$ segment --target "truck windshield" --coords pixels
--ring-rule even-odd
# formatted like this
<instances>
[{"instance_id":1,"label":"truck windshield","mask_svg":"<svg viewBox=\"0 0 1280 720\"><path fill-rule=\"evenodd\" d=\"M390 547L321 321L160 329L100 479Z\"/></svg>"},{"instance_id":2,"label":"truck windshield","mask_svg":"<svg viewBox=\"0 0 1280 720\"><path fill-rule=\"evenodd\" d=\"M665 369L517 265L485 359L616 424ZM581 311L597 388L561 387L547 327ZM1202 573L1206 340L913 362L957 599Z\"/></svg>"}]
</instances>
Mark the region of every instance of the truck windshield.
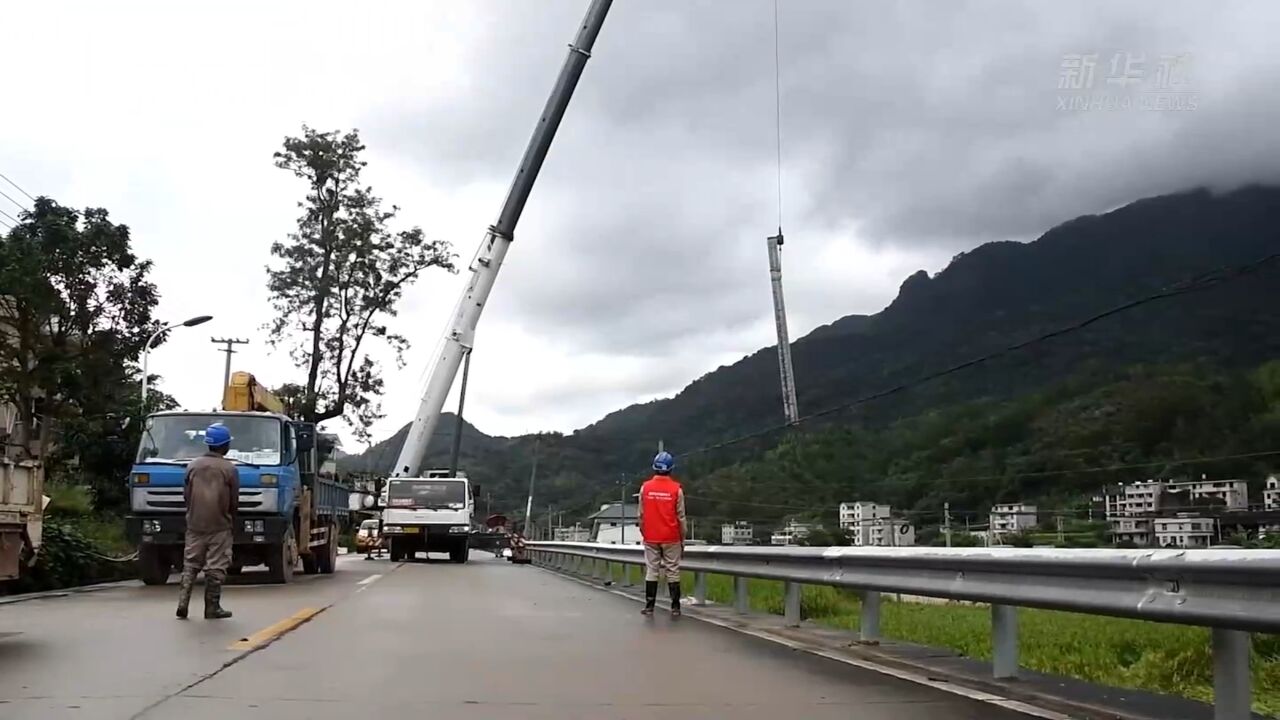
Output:
<instances>
[{"instance_id":1,"label":"truck windshield","mask_svg":"<svg viewBox=\"0 0 1280 720\"><path fill-rule=\"evenodd\" d=\"M465 483L454 480L421 480L405 481L398 480L390 482L388 490L388 507L425 508L440 508L461 507L465 505L466 499Z\"/></svg>"},{"instance_id":2,"label":"truck windshield","mask_svg":"<svg viewBox=\"0 0 1280 720\"><path fill-rule=\"evenodd\" d=\"M282 460L282 423L278 418L228 415L193 415L158 415L147 420L136 459L137 463L172 461L187 461L205 454L204 431L209 425L220 422L228 428L232 436L228 459L260 465L279 465Z\"/></svg>"}]
</instances>

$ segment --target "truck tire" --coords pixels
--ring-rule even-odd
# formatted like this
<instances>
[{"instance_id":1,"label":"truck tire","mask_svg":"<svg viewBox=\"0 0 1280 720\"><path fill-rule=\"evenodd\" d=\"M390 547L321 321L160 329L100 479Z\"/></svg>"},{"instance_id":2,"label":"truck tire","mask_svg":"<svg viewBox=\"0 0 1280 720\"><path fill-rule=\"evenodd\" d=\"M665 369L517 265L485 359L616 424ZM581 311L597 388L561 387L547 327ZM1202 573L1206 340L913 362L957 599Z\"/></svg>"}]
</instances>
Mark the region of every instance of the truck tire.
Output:
<instances>
[{"instance_id":1,"label":"truck tire","mask_svg":"<svg viewBox=\"0 0 1280 720\"><path fill-rule=\"evenodd\" d=\"M316 554L320 548L312 548L310 554L305 554L301 556L302 568L305 575L315 575L318 571L318 558Z\"/></svg>"},{"instance_id":2,"label":"truck tire","mask_svg":"<svg viewBox=\"0 0 1280 720\"><path fill-rule=\"evenodd\" d=\"M313 554L316 558L318 569L321 574L333 574L336 568L338 553L338 526L334 524L328 527L327 540L325 545L313 548Z\"/></svg>"},{"instance_id":3,"label":"truck tire","mask_svg":"<svg viewBox=\"0 0 1280 720\"><path fill-rule=\"evenodd\" d=\"M292 527L288 527L283 542L279 545L273 546L268 550L267 565L270 581L279 584L289 583L293 578L297 554L296 549L296 544Z\"/></svg>"},{"instance_id":4,"label":"truck tire","mask_svg":"<svg viewBox=\"0 0 1280 720\"><path fill-rule=\"evenodd\" d=\"M400 562L404 557L404 553L403 544L395 538L391 538L388 543L389 554L391 562Z\"/></svg>"},{"instance_id":5,"label":"truck tire","mask_svg":"<svg viewBox=\"0 0 1280 720\"><path fill-rule=\"evenodd\" d=\"M172 564L170 557L163 549L154 545L142 545L139 549L137 562L139 575L145 585L156 586L167 584Z\"/></svg>"},{"instance_id":6,"label":"truck tire","mask_svg":"<svg viewBox=\"0 0 1280 720\"><path fill-rule=\"evenodd\" d=\"M465 540L455 544L450 551L450 559L452 563L462 564L467 562L469 557L469 543Z\"/></svg>"}]
</instances>

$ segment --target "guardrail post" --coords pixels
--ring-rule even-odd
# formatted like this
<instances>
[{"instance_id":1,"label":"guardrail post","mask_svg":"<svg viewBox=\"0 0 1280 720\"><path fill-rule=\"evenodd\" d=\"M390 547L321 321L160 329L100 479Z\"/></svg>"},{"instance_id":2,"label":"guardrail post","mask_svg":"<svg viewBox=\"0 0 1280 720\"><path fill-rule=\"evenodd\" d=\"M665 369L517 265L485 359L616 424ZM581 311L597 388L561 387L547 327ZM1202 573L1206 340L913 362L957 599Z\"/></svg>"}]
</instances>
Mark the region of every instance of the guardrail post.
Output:
<instances>
[{"instance_id":1,"label":"guardrail post","mask_svg":"<svg viewBox=\"0 0 1280 720\"><path fill-rule=\"evenodd\" d=\"M592 568L591 575L593 580L599 580L603 579L603 575L604 567L607 563L603 560L598 558L592 561Z\"/></svg>"},{"instance_id":2,"label":"guardrail post","mask_svg":"<svg viewBox=\"0 0 1280 720\"><path fill-rule=\"evenodd\" d=\"M707 573L698 571L694 575L694 604L698 606L705 606L707 603Z\"/></svg>"},{"instance_id":3,"label":"guardrail post","mask_svg":"<svg viewBox=\"0 0 1280 720\"><path fill-rule=\"evenodd\" d=\"M1251 716L1250 636L1247 632L1217 628L1212 628L1212 642L1214 666L1214 720L1248 720Z\"/></svg>"},{"instance_id":4,"label":"guardrail post","mask_svg":"<svg viewBox=\"0 0 1280 720\"><path fill-rule=\"evenodd\" d=\"M1016 678L1019 671L1019 641L1017 607L1004 605L991 605L992 619L993 676L997 679Z\"/></svg>"},{"instance_id":5,"label":"guardrail post","mask_svg":"<svg viewBox=\"0 0 1280 720\"><path fill-rule=\"evenodd\" d=\"M860 639L864 642L878 642L880 638L880 625L881 593L874 591L866 591L862 594L861 605L860 628Z\"/></svg>"},{"instance_id":6,"label":"guardrail post","mask_svg":"<svg viewBox=\"0 0 1280 720\"><path fill-rule=\"evenodd\" d=\"M748 578L739 576L734 576L734 604L736 612L741 614L745 614L749 612L749 591Z\"/></svg>"},{"instance_id":7,"label":"guardrail post","mask_svg":"<svg viewBox=\"0 0 1280 720\"><path fill-rule=\"evenodd\" d=\"M785 597L784 606L784 616L786 625L792 627L799 627L801 620L801 604L802 584L791 581L784 582L784 593Z\"/></svg>"},{"instance_id":8,"label":"guardrail post","mask_svg":"<svg viewBox=\"0 0 1280 720\"><path fill-rule=\"evenodd\" d=\"M621 563L622 573L622 587L633 587L632 574L632 566L628 563Z\"/></svg>"}]
</instances>

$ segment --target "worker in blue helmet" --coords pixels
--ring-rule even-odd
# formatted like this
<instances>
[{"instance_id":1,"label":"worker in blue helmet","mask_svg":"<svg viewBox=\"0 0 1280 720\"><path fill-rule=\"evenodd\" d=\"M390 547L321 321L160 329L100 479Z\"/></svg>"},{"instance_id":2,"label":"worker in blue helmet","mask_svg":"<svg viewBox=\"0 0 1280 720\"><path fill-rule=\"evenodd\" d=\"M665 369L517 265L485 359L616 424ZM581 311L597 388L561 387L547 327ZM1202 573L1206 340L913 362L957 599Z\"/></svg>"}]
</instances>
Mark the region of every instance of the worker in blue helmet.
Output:
<instances>
[{"instance_id":1,"label":"worker in blue helmet","mask_svg":"<svg viewBox=\"0 0 1280 720\"><path fill-rule=\"evenodd\" d=\"M202 569L205 575L204 618L209 619L223 619L231 617L232 613L222 608L220 602L222 589L232 557L233 534L232 529L233 516L238 503L239 479L237 467L226 458L233 438L227 427L219 422L207 427L204 433L205 453L188 464L184 480L184 497L187 507L183 573L176 617L186 619L194 581Z\"/></svg>"},{"instance_id":2,"label":"worker in blue helmet","mask_svg":"<svg viewBox=\"0 0 1280 720\"><path fill-rule=\"evenodd\" d=\"M645 604L642 613L650 617L655 609L659 581L667 581L672 617L678 617L681 613L680 567L687 530L684 495L680 483L670 476L676 462L670 453L663 451L654 458L652 465L655 474L641 486L639 497L639 524L643 542L646 567Z\"/></svg>"}]
</instances>

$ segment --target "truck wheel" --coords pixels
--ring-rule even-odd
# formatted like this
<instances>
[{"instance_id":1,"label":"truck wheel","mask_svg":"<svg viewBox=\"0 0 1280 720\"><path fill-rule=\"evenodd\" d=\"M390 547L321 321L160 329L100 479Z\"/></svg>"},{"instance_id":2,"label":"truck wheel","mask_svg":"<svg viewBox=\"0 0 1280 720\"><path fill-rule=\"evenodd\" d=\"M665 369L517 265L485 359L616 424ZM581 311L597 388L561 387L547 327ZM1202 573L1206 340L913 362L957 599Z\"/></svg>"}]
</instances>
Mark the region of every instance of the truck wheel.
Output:
<instances>
[{"instance_id":1,"label":"truck wheel","mask_svg":"<svg viewBox=\"0 0 1280 720\"><path fill-rule=\"evenodd\" d=\"M311 553L307 554L301 556L302 566L304 574L309 575L315 575L318 571L318 560L316 553L320 550L317 548L312 548Z\"/></svg>"},{"instance_id":2,"label":"truck wheel","mask_svg":"<svg viewBox=\"0 0 1280 720\"><path fill-rule=\"evenodd\" d=\"M462 564L468 562L469 552L469 544L466 540L455 544L450 551L450 560L454 563Z\"/></svg>"},{"instance_id":3,"label":"truck wheel","mask_svg":"<svg viewBox=\"0 0 1280 720\"><path fill-rule=\"evenodd\" d=\"M240 576L243 571L243 563L238 563L233 561L229 567L227 572L229 576Z\"/></svg>"},{"instance_id":4,"label":"truck wheel","mask_svg":"<svg viewBox=\"0 0 1280 720\"><path fill-rule=\"evenodd\" d=\"M271 547L268 551L267 565L271 582L280 584L292 582L297 557L296 544L292 528L287 529L284 541L279 545Z\"/></svg>"},{"instance_id":5,"label":"truck wheel","mask_svg":"<svg viewBox=\"0 0 1280 720\"><path fill-rule=\"evenodd\" d=\"M139 575L145 585L155 586L167 584L172 564L169 556L162 548L152 545L142 545L139 550L137 562Z\"/></svg>"},{"instance_id":6,"label":"truck wheel","mask_svg":"<svg viewBox=\"0 0 1280 720\"><path fill-rule=\"evenodd\" d=\"M326 545L313 549L313 556L316 557L318 567L320 574L333 574L336 569L338 550L337 538L338 534L338 528L335 524L329 526Z\"/></svg>"},{"instance_id":7,"label":"truck wheel","mask_svg":"<svg viewBox=\"0 0 1280 720\"><path fill-rule=\"evenodd\" d=\"M404 557L404 552L402 543L393 538L388 541L389 556L392 562L400 562Z\"/></svg>"}]
</instances>

